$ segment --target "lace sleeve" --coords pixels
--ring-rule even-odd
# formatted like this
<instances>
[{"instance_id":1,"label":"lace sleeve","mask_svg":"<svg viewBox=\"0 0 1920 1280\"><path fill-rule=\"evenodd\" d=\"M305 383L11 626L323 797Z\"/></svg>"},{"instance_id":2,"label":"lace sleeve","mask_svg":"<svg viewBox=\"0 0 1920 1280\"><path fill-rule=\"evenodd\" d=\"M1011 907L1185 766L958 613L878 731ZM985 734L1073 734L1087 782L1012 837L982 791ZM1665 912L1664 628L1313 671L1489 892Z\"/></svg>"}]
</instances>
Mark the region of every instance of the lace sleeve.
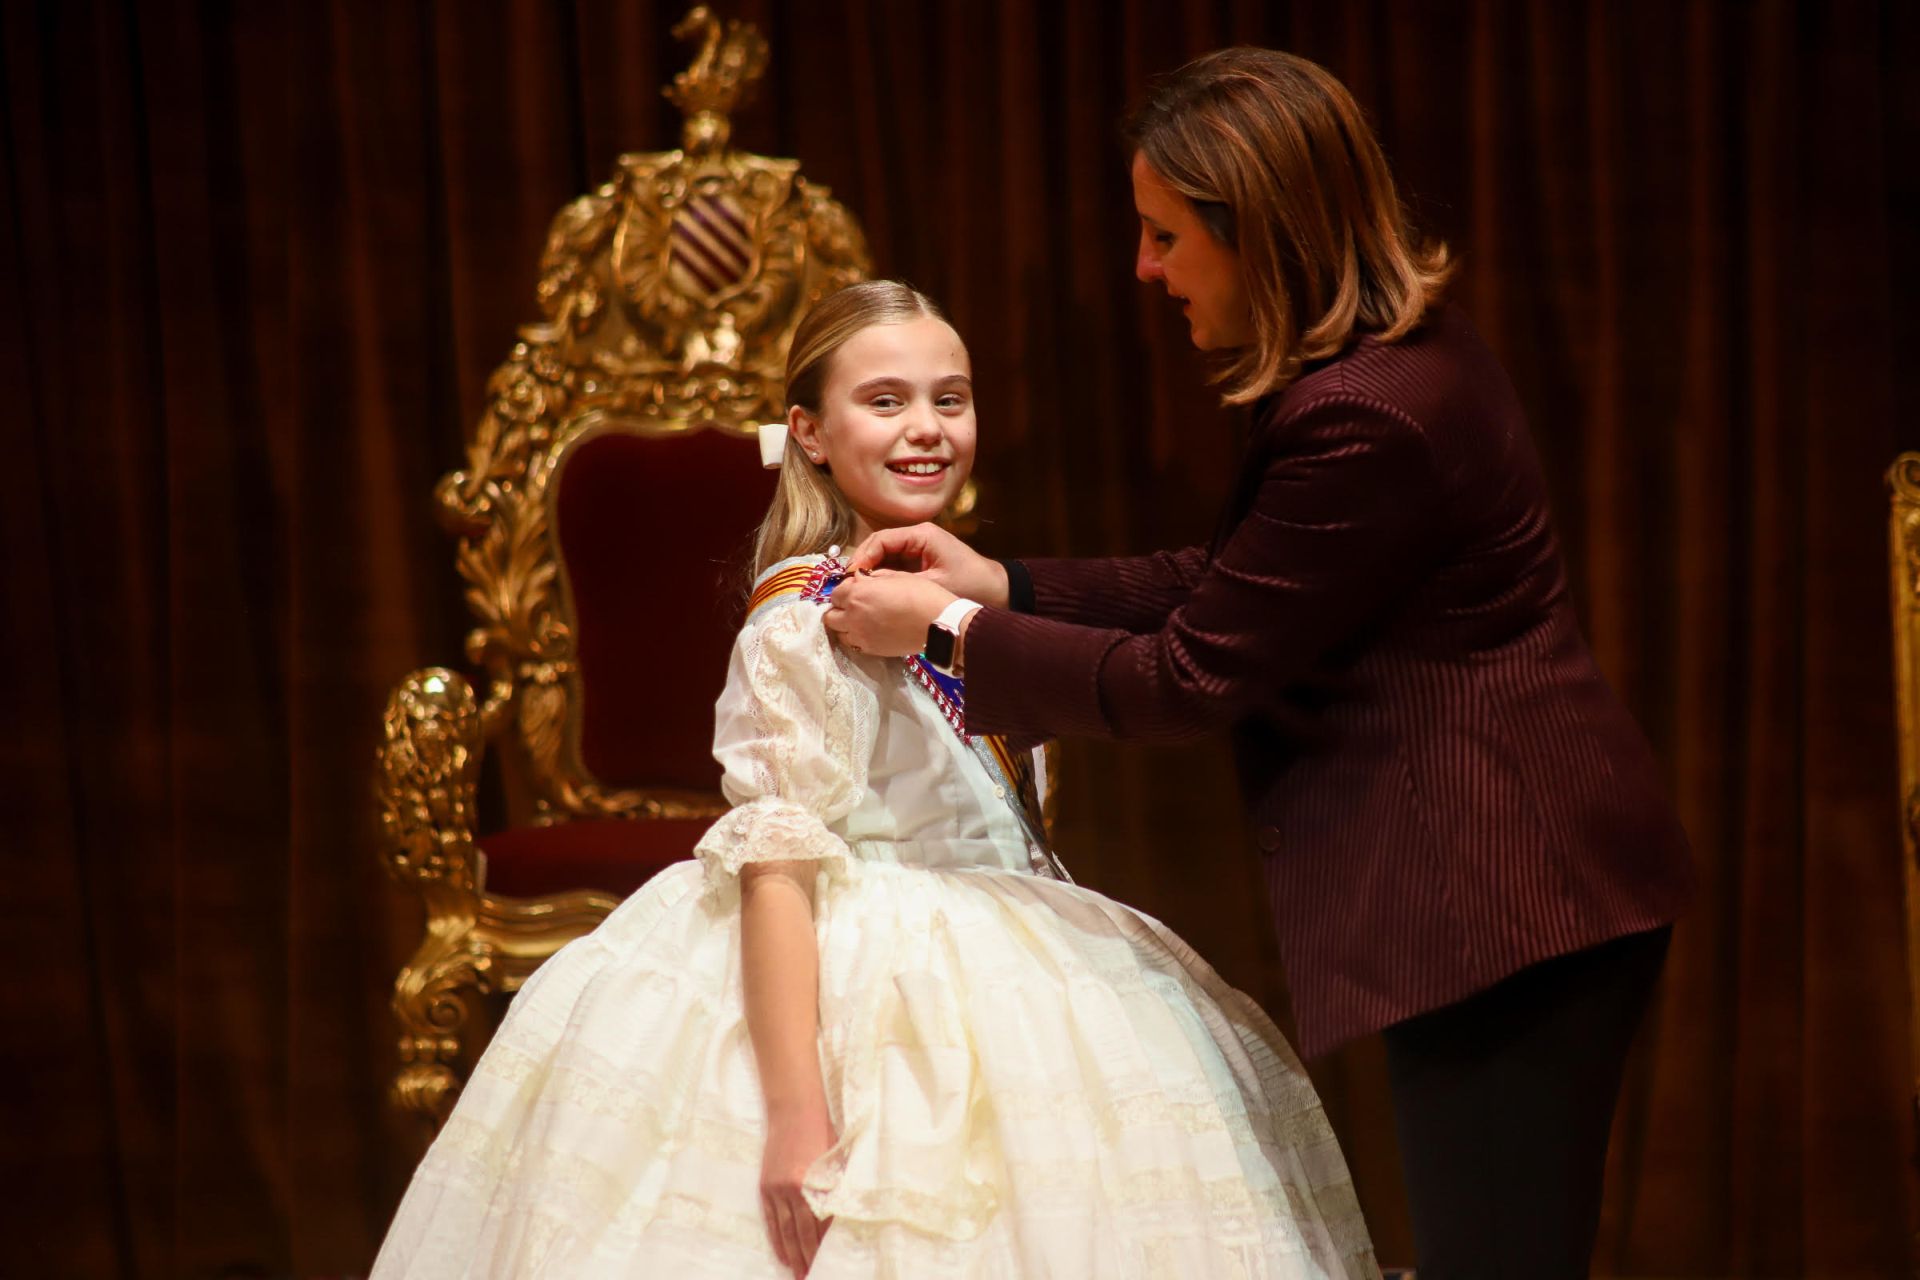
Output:
<instances>
[{"instance_id":1,"label":"lace sleeve","mask_svg":"<svg viewBox=\"0 0 1920 1280\"><path fill-rule=\"evenodd\" d=\"M702 837L695 849L712 883L732 881L746 863L757 861L818 860L829 872L844 864L849 851L830 825L850 813L865 792L877 716L861 704L862 688L846 674L845 661L825 630L822 610L804 601L768 610L742 631L734 647L727 684L717 704L714 753L723 768L722 791L735 807Z\"/></svg>"}]
</instances>

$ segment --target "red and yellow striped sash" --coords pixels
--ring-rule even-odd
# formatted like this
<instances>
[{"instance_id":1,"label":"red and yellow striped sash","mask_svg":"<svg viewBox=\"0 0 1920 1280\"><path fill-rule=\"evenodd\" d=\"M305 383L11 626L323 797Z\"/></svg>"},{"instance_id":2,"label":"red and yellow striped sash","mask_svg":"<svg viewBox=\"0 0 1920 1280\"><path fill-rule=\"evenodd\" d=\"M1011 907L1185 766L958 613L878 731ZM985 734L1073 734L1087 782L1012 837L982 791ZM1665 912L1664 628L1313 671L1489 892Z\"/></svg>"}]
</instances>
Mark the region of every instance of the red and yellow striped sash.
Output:
<instances>
[{"instance_id":1,"label":"red and yellow striped sash","mask_svg":"<svg viewBox=\"0 0 1920 1280\"><path fill-rule=\"evenodd\" d=\"M748 601L746 614L750 617L761 608L779 598L787 595L798 596L803 594L816 569L812 563L795 564L771 574L755 587Z\"/></svg>"}]
</instances>

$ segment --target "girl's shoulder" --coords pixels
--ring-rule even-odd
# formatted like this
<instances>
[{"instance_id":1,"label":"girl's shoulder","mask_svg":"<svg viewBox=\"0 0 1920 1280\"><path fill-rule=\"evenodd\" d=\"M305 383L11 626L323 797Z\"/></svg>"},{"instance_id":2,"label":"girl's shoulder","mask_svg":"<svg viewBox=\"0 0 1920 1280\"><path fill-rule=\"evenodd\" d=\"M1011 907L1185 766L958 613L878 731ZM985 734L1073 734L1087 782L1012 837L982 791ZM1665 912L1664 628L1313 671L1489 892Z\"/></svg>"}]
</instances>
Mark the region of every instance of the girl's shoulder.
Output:
<instances>
[{"instance_id":1,"label":"girl's shoulder","mask_svg":"<svg viewBox=\"0 0 1920 1280\"><path fill-rule=\"evenodd\" d=\"M752 626L756 620L776 609L801 601L823 601L846 573L839 555L840 548L835 546L826 553L786 558L770 566L756 578L747 606L745 625Z\"/></svg>"}]
</instances>

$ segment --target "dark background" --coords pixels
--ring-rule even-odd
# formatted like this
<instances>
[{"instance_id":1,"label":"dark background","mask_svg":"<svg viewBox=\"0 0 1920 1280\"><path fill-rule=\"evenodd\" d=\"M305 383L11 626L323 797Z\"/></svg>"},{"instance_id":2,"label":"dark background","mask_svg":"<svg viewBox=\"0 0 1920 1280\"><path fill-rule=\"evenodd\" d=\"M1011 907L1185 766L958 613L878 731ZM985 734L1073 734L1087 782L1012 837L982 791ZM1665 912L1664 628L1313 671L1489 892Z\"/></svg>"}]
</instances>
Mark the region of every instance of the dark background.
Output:
<instances>
[{"instance_id":1,"label":"dark background","mask_svg":"<svg viewBox=\"0 0 1920 1280\"><path fill-rule=\"evenodd\" d=\"M864 220L880 272L908 277L948 306L978 366L986 549L1057 554L1141 550L1203 539L1234 462L1239 419L1216 410L1174 309L1130 278L1134 227L1116 120L1150 75L1224 42L1272 43L1329 65L1371 111L1411 204L1461 255L1456 293L1513 374L1544 453L1582 614L1603 668L1650 732L1696 847L1703 892L1682 926L1622 1104L1597 1267L1623 1275L1906 1275L1916 1214L1881 474L1899 448L1920 445L1913 382L1919 13L1911 3L1158 3L817 2L732 4L772 41L770 76L735 133L744 148L798 157ZM668 36L678 2L14 3L0 8L4 600L0 961L0 1271L123 1278L363 1271L418 1148L381 1096L394 1062L386 989L418 931L417 906L379 870L369 789L380 702L405 670L458 659L466 616L428 496L481 409L484 381L534 307L535 262L551 215L610 174L617 153L675 145L678 119L658 90L690 54ZM1238 984L1284 1014L1284 988L1222 751L1070 746L1061 843L1080 878L1166 919ZM1361 1044L1316 1067L1389 1262L1409 1256L1377 1045Z\"/></svg>"}]
</instances>

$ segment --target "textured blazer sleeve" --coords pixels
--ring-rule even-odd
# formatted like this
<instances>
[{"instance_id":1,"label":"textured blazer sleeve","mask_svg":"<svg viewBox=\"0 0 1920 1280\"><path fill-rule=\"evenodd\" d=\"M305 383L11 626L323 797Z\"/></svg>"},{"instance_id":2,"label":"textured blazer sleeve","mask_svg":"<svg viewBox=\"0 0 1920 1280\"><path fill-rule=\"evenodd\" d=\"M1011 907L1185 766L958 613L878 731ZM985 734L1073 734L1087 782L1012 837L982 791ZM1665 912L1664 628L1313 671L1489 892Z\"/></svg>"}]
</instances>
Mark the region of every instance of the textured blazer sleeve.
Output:
<instances>
[{"instance_id":1,"label":"textured blazer sleeve","mask_svg":"<svg viewBox=\"0 0 1920 1280\"><path fill-rule=\"evenodd\" d=\"M1384 613L1438 554L1441 508L1437 474L1427 441L1414 421L1385 403L1342 395L1303 406L1277 427L1259 465L1264 469L1250 509L1186 596L1150 635L987 609L971 620L966 641L967 719L975 732L1176 740L1218 731L1259 706L1271 705L1323 655ZM1086 599L1098 589L1074 569L1072 599Z\"/></svg>"},{"instance_id":2,"label":"textured blazer sleeve","mask_svg":"<svg viewBox=\"0 0 1920 1280\"><path fill-rule=\"evenodd\" d=\"M1144 556L1084 559L1022 558L1033 583L1035 616L1088 626L1143 632L1159 631L1173 610L1185 603L1207 567L1207 552L1200 546Z\"/></svg>"}]
</instances>

